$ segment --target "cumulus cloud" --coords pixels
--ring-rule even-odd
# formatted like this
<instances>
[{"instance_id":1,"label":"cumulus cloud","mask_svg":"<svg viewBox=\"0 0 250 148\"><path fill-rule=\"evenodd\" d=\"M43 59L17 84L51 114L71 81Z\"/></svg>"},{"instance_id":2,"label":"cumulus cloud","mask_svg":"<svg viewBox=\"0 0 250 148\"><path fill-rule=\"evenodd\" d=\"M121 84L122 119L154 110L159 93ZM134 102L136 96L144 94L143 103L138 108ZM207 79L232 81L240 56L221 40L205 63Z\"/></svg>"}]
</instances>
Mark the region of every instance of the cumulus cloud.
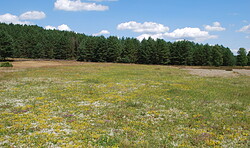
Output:
<instances>
[{"instance_id":1,"label":"cumulus cloud","mask_svg":"<svg viewBox=\"0 0 250 148\"><path fill-rule=\"evenodd\" d=\"M214 22L212 26L208 25L206 25L204 26L205 30L210 31L225 31L226 29L227 28L223 28L219 22Z\"/></svg>"},{"instance_id":2,"label":"cumulus cloud","mask_svg":"<svg viewBox=\"0 0 250 148\"><path fill-rule=\"evenodd\" d=\"M237 31L239 32L250 33L250 24L246 26L244 26L239 30Z\"/></svg>"},{"instance_id":3,"label":"cumulus cloud","mask_svg":"<svg viewBox=\"0 0 250 148\"><path fill-rule=\"evenodd\" d=\"M177 41L186 40L194 41L197 42L201 42L205 40L217 38L218 37L214 35L210 35L207 31L202 31L198 28L194 28L186 27L187 28L177 29L170 33L166 32L167 33L148 34L143 34L137 37L138 40L142 41L144 39L148 39L150 37L155 40L158 39L169 39Z\"/></svg>"},{"instance_id":4,"label":"cumulus cloud","mask_svg":"<svg viewBox=\"0 0 250 148\"><path fill-rule=\"evenodd\" d=\"M109 34L111 33L107 30L101 30L103 31L98 32L100 33L92 34L94 36L98 36L108 34Z\"/></svg>"},{"instance_id":5,"label":"cumulus cloud","mask_svg":"<svg viewBox=\"0 0 250 148\"><path fill-rule=\"evenodd\" d=\"M176 41L187 40L198 42L201 42L205 40L217 38L218 37L214 35L210 35L207 31L202 31L198 28L194 28L186 27L187 28L177 29L170 33L166 32L167 33L148 34L143 34L137 37L138 40L142 41L144 38L147 39L150 37L155 40L158 39L171 39Z\"/></svg>"},{"instance_id":6,"label":"cumulus cloud","mask_svg":"<svg viewBox=\"0 0 250 148\"><path fill-rule=\"evenodd\" d=\"M67 31L71 31L70 27L67 25L63 24L57 27L51 26L49 25L44 27L45 29L50 30L54 30Z\"/></svg>"},{"instance_id":7,"label":"cumulus cloud","mask_svg":"<svg viewBox=\"0 0 250 148\"><path fill-rule=\"evenodd\" d=\"M68 25L63 24L59 26L58 25L58 30L65 31L71 31L71 30Z\"/></svg>"},{"instance_id":8,"label":"cumulus cloud","mask_svg":"<svg viewBox=\"0 0 250 148\"><path fill-rule=\"evenodd\" d=\"M48 25L48 26L43 27L48 30L56 30L58 28L53 26Z\"/></svg>"},{"instance_id":9,"label":"cumulus cloud","mask_svg":"<svg viewBox=\"0 0 250 148\"><path fill-rule=\"evenodd\" d=\"M208 31L204 31L199 28L195 28L187 27L179 29L174 30L173 32L169 32L169 27L162 25L164 24L160 24L153 22L148 22L140 23L133 21L129 21L131 22L127 22L119 24L117 27L118 30L131 30L134 32L141 33L143 33L136 38L141 41L144 39L148 39L150 37L153 39L168 39L177 41L182 40L188 40L197 42L201 42L205 40L218 38L217 37L216 35L210 35ZM219 22L215 22L213 27L221 27Z\"/></svg>"},{"instance_id":10,"label":"cumulus cloud","mask_svg":"<svg viewBox=\"0 0 250 148\"><path fill-rule=\"evenodd\" d=\"M117 27L118 30L132 30L133 32L146 33L160 33L169 31L169 27L164 26L164 25L153 22L148 22L140 23L133 21L129 21L131 22L127 22L119 24Z\"/></svg>"},{"instance_id":11,"label":"cumulus cloud","mask_svg":"<svg viewBox=\"0 0 250 148\"><path fill-rule=\"evenodd\" d=\"M19 18L22 20L36 20L43 19L47 16L46 15L44 12L40 11L30 11L26 12L22 14L21 14Z\"/></svg>"},{"instance_id":12,"label":"cumulus cloud","mask_svg":"<svg viewBox=\"0 0 250 148\"><path fill-rule=\"evenodd\" d=\"M102 5L94 3L91 3L81 2L81 0L56 0L56 2L54 4L55 9L59 10L72 11L104 11L109 9L109 7L107 6Z\"/></svg>"},{"instance_id":13,"label":"cumulus cloud","mask_svg":"<svg viewBox=\"0 0 250 148\"><path fill-rule=\"evenodd\" d=\"M19 17L18 16L7 13L6 14L0 15L0 22L10 24L10 23L17 24L23 24L21 25L28 24L32 24L30 22L26 21L21 21Z\"/></svg>"},{"instance_id":14,"label":"cumulus cloud","mask_svg":"<svg viewBox=\"0 0 250 148\"><path fill-rule=\"evenodd\" d=\"M144 39L148 39L150 37L155 40L159 39L163 39L164 37L165 36L161 33L157 34L143 34L137 37L138 40L141 41Z\"/></svg>"},{"instance_id":15,"label":"cumulus cloud","mask_svg":"<svg viewBox=\"0 0 250 148\"><path fill-rule=\"evenodd\" d=\"M214 35L210 35L207 31L202 31L198 28L194 28L186 27L185 28L179 29L177 29L170 33L166 33L165 32L164 37L172 39L181 40L185 39L188 40L200 42L208 39L213 39L218 37Z\"/></svg>"}]
</instances>

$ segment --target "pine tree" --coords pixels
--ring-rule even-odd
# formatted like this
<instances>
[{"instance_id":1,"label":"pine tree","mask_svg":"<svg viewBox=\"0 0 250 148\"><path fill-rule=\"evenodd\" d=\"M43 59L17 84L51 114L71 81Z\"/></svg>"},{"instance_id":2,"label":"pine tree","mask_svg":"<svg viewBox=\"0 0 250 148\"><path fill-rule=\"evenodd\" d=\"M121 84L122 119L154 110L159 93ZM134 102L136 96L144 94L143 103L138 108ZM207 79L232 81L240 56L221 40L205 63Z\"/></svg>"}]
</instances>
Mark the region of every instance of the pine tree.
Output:
<instances>
[{"instance_id":1,"label":"pine tree","mask_svg":"<svg viewBox=\"0 0 250 148\"><path fill-rule=\"evenodd\" d=\"M83 40L80 44L78 48L77 59L77 61L84 61L85 59L85 53L84 55L86 48L85 43L86 45L85 40Z\"/></svg>"},{"instance_id":2,"label":"pine tree","mask_svg":"<svg viewBox=\"0 0 250 148\"><path fill-rule=\"evenodd\" d=\"M219 46L217 45L216 45L212 47L212 65L215 66L221 66L223 63L223 57L222 52Z\"/></svg>"},{"instance_id":3,"label":"pine tree","mask_svg":"<svg viewBox=\"0 0 250 148\"><path fill-rule=\"evenodd\" d=\"M111 37L107 38L107 47L108 45L107 54L107 62L118 62L120 58L121 50L121 45L120 41L117 37L113 36L109 36Z\"/></svg>"},{"instance_id":4,"label":"pine tree","mask_svg":"<svg viewBox=\"0 0 250 148\"><path fill-rule=\"evenodd\" d=\"M150 38L148 40L144 39L142 40L141 45L138 51L138 60L137 62L141 64L153 64L154 59L153 58L152 56L154 56L153 54L153 50L155 50L155 42L152 38L148 37Z\"/></svg>"},{"instance_id":5,"label":"pine tree","mask_svg":"<svg viewBox=\"0 0 250 148\"><path fill-rule=\"evenodd\" d=\"M165 64L163 65L169 64L170 60L170 50L169 43L168 43L161 39L157 39L156 42L156 47L157 53L156 53L158 56L157 55L158 59L156 60L156 64Z\"/></svg>"},{"instance_id":6,"label":"pine tree","mask_svg":"<svg viewBox=\"0 0 250 148\"><path fill-rule=\"evenodd\" d=\"M188 41L177 41L179 42L174 42L171 47L171 64L176 65L192 65L193 61L193 53L192 44L194 44Z\"/></svg>"},{"instance_id":7,"label":"pine tree","mask_svg":"<svg viewBox=\"0 0 250 148\"><path fill-rule=\"evenodd\" d=\"M96 37L97 41L97 49L95 54L96 56L96 62L106 62L107 60L107 53L108 55L107 51L108 53L107 39L103 36L99 36L101 37Z\"/></svg>"},{"instance_id":8,"label":"pine tree","mask_svg":"<svg viewBox=\"0 0 250 148\"><path fill-rule=\"evenodd\" d=\"M248 62L248 58L246 54L247 54L246 49L244 48L240 48L237 53L238 53L237 58L237 65L240 66L246 66Z\"/></svg>"},{"instance_id":9,"label":"pine tree","mask_svg":"<svg viewBox=\"0 0 250 148\"><path fill-rule=\"evenodd\" d=\"M125 63L135 63L137 59L137 53L140 46L140 42L136 39L131 38L127 38L123 40L122 39L123 45L123 46L121 54L121 58L120 62Z\"/></svg>"},{"instance_id":10,"label":"pine tree","mask_svg":"<svg viewBox=\"0 0 250 148\"><path fill-rule=\"evenodd\" d=\"M235 65L235 59L233 54L229 48L224 48L226 47L221 46L221 48L223 51L223 66L231 66Z\"/></svg>"},{"instance_id":11,"label":"pine tree","mask_svg":"<svg viewBox=\"0 0 250 148\"><path fill-rule=\"evenodd\" d=\"M86 40L85 44L84 57L85 61L90 62L96 61L96 55L95 55L97 48L98 44L96 39L94 38L96 37L88 37Z\"/></svg>"},{"instance_id":12,"label":"pine tree","mask_svg":"<svg viewBox=\"0 0 250 148\"><path fill-rule=\"evenodd\" d=\"M250 51L249 51L247 56L248 58L248 66L250 66Z\"/></svg>"},{"instance_id":13,"label":"pine tree","mask_svg":"<svg viewBox=\"0 0 250 148\"><path fill-rule=\"evenodd\" d=\"M193 64L195 65L199 65L200 66L205 65L206 60L205 62L204 60L205 54L203 46L202 46L198 44L197 43L194 49L193 56L194 61Z\"/></svg>"},{"instance_id":14,"label":"pine tree","mask_svg":"<svg viewBox=\"0 0 250 148\"><path fill-rule=\"evenodd\" d=\"M45 54L44 47L42 43L37 43L37 44L34 48L34 53L33 53L35 58L45 58Z\"/></svg>"},{"instance_id":15,"label":"pine tree","mask_svg":"<svg viewBox=\"0 0 250 148\"><path fill-rule=\"evenodd\" d=\"M10 35L8 34L4 31L0 31L0 59L1 59L5 60L7 57L11 57L13 52L13 41Z\"/></svg>"},{"instance_id":16,"label":"pine tree","mask_svg":"<svg viewBox=\"0 0 250 148\"><path fill-rule=\"evenodd\" d=\"M67 51L70 47L69 41L68 38L67 38L62 34L61 34L56 44L56 47L54 51L54 55L56 59L67 59L66 52L67 54Z\"/></svg>"}]
</instances>

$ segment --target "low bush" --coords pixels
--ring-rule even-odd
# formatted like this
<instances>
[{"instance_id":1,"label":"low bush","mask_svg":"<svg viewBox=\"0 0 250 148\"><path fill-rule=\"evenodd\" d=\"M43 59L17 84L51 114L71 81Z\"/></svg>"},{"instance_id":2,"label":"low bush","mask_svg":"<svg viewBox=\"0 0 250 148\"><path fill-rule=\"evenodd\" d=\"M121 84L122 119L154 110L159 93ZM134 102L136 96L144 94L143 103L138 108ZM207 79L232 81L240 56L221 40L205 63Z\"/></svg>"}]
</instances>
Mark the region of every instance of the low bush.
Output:
<instances>
[{"instance_id":1,"label":"low bush","mask_svg":"<svg viewBox=\"0 0 250 148\"><path fill-rule=\"evenodd\" d=\"M0 67L13 67L13 65L12 64L8 62L3 62L5 63L0 63Z\"/></svg>"}]
</instances>

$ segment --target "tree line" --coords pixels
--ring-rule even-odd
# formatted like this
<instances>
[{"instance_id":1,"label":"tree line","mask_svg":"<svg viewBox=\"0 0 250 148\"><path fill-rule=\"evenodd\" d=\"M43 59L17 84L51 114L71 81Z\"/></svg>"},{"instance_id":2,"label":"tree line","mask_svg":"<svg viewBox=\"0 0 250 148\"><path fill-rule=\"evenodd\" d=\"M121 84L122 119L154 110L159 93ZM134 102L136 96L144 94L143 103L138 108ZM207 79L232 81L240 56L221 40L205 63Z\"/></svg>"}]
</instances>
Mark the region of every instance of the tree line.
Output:
<instances>
[{"instance_id":1,"label":"tree line","mask_svg":"<svg viewBox=\"0 0 250 148\"><path fill-rule=\"evenodd\" d=\"M250 52L247 53L244 48L240 48L237 56L234 56L230 49L221 45L216 45L200 44L185 40L176 42L167 42L161 39L154 40L151 38L140 41L135 38L119 38L115 36L106 37L102 36L90 36L73 32L53 30L46 30L41 27L34 25L17 25L0 23L0 59L4 59L8 57L16 58L53 59L65 59L92 62L114 62L127 63L150 64L173 65L188 65L211 66L229 66L238 65L243 66L250 65Z\"/></svg>"}]
</instances>

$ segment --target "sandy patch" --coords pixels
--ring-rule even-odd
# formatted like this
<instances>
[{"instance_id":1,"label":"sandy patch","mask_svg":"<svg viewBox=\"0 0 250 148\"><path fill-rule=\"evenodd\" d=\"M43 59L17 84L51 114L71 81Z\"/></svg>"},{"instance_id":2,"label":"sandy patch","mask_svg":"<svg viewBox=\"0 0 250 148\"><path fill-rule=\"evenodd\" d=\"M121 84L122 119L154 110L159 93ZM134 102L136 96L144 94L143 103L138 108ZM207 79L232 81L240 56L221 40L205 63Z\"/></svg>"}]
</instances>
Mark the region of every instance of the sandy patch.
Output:
<instances>
[{"instance_id":1,"label":"sandy patch","mask_svg":"<svg viewBox=\"0 0 250 148\"><path fill-rule=\"evenodd\" d=\"M13 66L14 67L0 67L0 76L2 72L11 72L24 71L25 69L32 68L50 67L64 66L77 65L82 65L83 63L84 62L70 61L42 61L36 60L38 61L17 61L11 62Z\"/></svg>"},{"instance_id":2,"label":"sandy patch","mask_svg":"<svg viewBox=\"0 0 250 148\"><path fill-rule=\"evenodd\" d=\"M185 70L187 70L190 74L204 77L236 77L242 75L246 76L250 76L250 70L240 69L234 69L231 71L222 70L212 69L197 69L185 68Z\"/></svg>"},{"instance_id":3,"label":"sandy patch","mask_svg":"<svg viewBox=\"0 0 250 148\"><path fill-rule=\"evenodd\" d=\"M233 71L241 75L250 76L250 70L242 69L233 69Z\"/></svg>"},{"instance_id":4,"label":"sandy patch","mask_svg":"<svg viewBox=\"0 0 250 148\"><path fill-rule=\"evenodd\" d=\"M61 66L74 65L80 64L79 62L71 61L20 61L16 62L12 62L12 63L15 69L16 68L32 68L47 67Z\"/></svg>"},{"instance_id":5,"label":"sandy patch","mask_svg":"<svg viewBox=\"0 0 250 148\"><path fill-rule=\"evenodd\" d=\"M11 62L13 66L14 67L2 67L1 66L0 71L5 72L11 72L20 71L22 69L32 68L49 67L64 66L77 65L81 65L82 63L74 61L14 61L16 62Z\"/></svg>"}]
</instances>

